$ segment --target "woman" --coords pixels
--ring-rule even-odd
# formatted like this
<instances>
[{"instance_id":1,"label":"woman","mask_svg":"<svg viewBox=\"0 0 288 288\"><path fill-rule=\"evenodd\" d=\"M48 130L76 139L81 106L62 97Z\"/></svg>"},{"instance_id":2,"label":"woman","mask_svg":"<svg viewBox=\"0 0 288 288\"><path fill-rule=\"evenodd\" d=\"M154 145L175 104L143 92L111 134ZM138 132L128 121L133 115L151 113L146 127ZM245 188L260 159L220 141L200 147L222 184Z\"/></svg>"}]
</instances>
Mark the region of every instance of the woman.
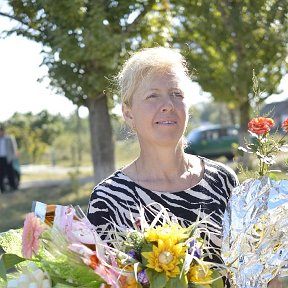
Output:
<instances>
[{"instance_id":1,"label":"woman","mask_svg":"<svg viewBox=\"0 0 288 288\"><path fill-rule=\"evenodd\" d=\"M220 261L219 250L221 243L221 229L222 219L231 191L238 183L235 173L223 164L194 155L185 154L184 149L185 142L183 135L187 125L189 102L191 95L191 85L184 59L180 53L168 48L158 47L143 50L134 54L125 64L118 77L122 100L122 109L125 120L132 130L137 134L140 146L140 153L138 158L130 164L116 172L95 187L90 200L88 211L88 219L101 231L110 230L110 222L131 227L131 212L136 220L138 213L137 206L156 202L160 203L176 216L182 225L187 225L196 220L199 215L202 217L206 216L210 222L218 225L207 226L210 231L210 244L219 256L214 258L215 263Z\"/></svg>"}]
</instances>

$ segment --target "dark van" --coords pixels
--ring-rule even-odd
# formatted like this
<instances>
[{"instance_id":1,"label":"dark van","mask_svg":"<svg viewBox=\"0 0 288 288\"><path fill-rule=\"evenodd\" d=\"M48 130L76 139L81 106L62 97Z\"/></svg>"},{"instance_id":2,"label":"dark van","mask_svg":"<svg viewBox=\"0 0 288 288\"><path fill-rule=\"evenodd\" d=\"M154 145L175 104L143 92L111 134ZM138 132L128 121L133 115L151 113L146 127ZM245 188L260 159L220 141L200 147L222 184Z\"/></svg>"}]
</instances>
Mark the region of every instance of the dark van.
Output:
<instances>
[{"instance_id":1,"label":"dark van","mask_svg":"<svg viewBox=\"0 0 288 288\"><path fill-rule=\"evenodd\" d=\"M222 156L226 156L227 159L231 160L234 155L234 150L232 146L233 143L239 143L238 138L239 129L238 126L232 125L227 126L217 125L210 125L208 126L200 127L191 131L187 137L187 145L185 149L186 153L198 155L209 158L214 158Z\"/></svg>"}]
</instances>

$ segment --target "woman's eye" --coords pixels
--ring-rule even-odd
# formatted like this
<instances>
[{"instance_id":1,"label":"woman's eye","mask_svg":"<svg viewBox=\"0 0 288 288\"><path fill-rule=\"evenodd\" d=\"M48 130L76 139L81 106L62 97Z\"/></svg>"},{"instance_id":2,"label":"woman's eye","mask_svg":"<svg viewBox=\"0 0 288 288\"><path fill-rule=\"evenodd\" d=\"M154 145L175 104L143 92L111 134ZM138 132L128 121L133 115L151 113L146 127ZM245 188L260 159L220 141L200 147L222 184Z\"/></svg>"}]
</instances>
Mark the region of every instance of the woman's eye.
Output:
<instances>
[{"instance_id":1,"label":"woman's eye","mask_svg":"<svg viewBox=\"0 0 288 288\"><path fill-rule=\"evenodd\" d=\"M157 97L157 95L155 94L151 94L147 96L146 99L152 99Z\"/></svg>"},{"instance_id":2,"label":"woman's eye","mask_svg":"<svg viewBox=\"0 0 288 288\"><path fill-rule=\"evenodd\" d=\"M173 92L172 95L178 98L179 97L180 98L184 98L184 96L182 92Z\"/></svg>"}]
</instances>

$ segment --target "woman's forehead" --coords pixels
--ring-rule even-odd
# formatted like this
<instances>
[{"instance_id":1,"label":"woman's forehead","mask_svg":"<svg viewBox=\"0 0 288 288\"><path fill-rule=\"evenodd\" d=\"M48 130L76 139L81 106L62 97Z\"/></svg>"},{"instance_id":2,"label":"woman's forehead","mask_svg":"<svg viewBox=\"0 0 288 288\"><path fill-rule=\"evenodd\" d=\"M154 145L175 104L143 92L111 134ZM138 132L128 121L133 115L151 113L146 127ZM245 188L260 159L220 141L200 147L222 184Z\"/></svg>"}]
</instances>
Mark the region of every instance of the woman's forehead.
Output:
<instances>
[{"instance_id":1,"label":"woman's forehead","mask_svg":"<svg viewBox=\"0 0 288 288\"><path fill-rule=\"evenodd\" d=\"M155 72L150 74L143 78L138 87L139 89L143 89L147 88L152 89L159 89L159 86L166 86L172 88L174 87L177 88L181 87L184 82L187 81L187 77L178 73L176 73L173 71L170 71L166 72Z\"/></svg>"}]
</instances>

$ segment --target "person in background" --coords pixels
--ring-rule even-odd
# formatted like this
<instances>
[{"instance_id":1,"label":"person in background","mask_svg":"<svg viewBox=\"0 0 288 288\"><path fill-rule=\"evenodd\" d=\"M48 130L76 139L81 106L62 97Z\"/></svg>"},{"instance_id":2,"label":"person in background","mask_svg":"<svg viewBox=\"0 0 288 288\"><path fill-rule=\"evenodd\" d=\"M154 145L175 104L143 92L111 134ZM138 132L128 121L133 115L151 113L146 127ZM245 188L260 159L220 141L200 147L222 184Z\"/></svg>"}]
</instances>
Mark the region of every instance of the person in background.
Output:
<instances>
[{"instance_id":1,"label":"person in background","mask_svg":"<svg viewBox=\"0 0 288 288\"><path fill-rule=\"evenodd\" d=\"M16 189L16 185L14 177L13 165L12 164L13 160L17 158L17 145L14 137L9 135L5 135L5 128L3 124L0 124L0 188L1 192L4 192L5 190L4 180L6 176L7 176L11 190L15 190Z\"/></svg>"}]
</instances>

